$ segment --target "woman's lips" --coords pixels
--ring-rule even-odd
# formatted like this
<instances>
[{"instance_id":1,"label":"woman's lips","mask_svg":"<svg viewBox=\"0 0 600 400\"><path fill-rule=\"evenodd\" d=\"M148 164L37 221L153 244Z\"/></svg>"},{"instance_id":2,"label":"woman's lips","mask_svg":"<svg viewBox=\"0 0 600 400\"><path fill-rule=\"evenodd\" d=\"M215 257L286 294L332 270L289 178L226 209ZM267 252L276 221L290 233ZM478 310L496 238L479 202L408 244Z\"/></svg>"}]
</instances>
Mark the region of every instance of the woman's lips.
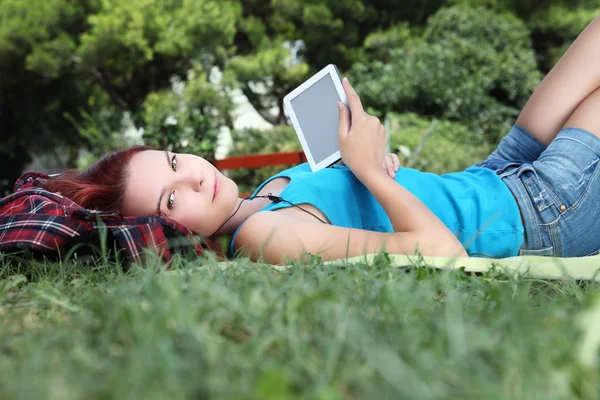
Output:
<instances>
[{"instance_id":1,"label":"woman's lips","mask_svg":"<svg viewBox=\"0 0 600 400\"><path fill-rule=\"evenodd\" d=\"M214 187L213 202L216 197L219 191L220 187L220 182L218 178L216 173L215 172Z\"/></svg>"}]
</instances>

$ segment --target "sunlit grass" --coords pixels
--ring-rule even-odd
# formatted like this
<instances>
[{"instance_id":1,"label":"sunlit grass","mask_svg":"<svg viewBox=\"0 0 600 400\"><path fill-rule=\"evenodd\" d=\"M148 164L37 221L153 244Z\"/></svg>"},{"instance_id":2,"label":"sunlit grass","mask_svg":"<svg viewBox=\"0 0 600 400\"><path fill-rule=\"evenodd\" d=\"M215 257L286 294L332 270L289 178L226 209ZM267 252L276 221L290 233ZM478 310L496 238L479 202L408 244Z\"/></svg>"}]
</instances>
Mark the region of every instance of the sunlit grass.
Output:
<instances>
[{"instance_id":1,"label":"sunlit grass","mask_svg":"<svg viewBox=\"0 0 600 400\"><path fill-rule=\"evenodd\" d=\"M209 257L189 262L177 259L169 272L158 265L135 267L126 273L110 263L88 267L1 259L0 269L0 399L130 398L134 399L181 398L262 399L537 399L596 398L599 394L596 357L600 312L595 293L599 284L570 281L547 281L507 276L494 269L485 275L468 275L460 271L440 271L424 268L392 268L382 256L369 265L320 265L279 270L240 259L225 270Z\"/></svg>"}]
</instances>

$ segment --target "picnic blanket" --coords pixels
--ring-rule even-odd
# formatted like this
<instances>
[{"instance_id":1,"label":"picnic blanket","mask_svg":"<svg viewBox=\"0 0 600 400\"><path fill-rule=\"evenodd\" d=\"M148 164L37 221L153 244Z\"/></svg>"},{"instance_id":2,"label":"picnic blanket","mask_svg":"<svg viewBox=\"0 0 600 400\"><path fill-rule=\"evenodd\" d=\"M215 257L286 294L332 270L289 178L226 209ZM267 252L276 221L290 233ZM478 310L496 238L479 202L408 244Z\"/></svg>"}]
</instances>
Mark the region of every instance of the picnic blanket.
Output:
<instances>
[{"instance_id":1,"label":"picnic blanket","mask_svg":"<svg viewBox=\"0 0 600 400\"><path fill-rule=\"evenodd\" d=\"M394 254L390 254L390 266L399 268L406 267L426 267L440 269L463 269L467 272L485 272L493 268L509 273L544 279L567 279L600 281L600 255L575 258L562 258L535 256L521 256L498 259L467 257L452 258L448 257L420 257ZM344 260L326 261L324 265L339 265L345 263L371 263L377 254L354 257ZM283 270L292 267L288 265L272 267L276 269Z\"/></svg>"}]
</instances>

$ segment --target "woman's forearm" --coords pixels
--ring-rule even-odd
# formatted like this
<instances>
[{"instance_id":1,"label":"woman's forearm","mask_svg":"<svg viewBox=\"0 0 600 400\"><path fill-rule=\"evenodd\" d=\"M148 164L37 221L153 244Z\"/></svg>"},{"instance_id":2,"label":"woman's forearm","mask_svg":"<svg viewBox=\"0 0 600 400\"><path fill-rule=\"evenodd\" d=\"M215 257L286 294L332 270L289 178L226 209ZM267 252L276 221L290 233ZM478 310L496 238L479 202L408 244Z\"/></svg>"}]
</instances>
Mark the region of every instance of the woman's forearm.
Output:
<instances>
[{"instance_id":1,"label":"woman's forearm","mask_svg":"<svg viewBox=\"0 0 600 400\"><path fill-rule=\"evenodd\" d=\"M418 232L431 241L464 251L463 247L455 236L430 209L404 187L391 179L383 170L375 168L360 172L357 177L369 190L386 212L396 232Z\"/></svg>"}]
</instances>

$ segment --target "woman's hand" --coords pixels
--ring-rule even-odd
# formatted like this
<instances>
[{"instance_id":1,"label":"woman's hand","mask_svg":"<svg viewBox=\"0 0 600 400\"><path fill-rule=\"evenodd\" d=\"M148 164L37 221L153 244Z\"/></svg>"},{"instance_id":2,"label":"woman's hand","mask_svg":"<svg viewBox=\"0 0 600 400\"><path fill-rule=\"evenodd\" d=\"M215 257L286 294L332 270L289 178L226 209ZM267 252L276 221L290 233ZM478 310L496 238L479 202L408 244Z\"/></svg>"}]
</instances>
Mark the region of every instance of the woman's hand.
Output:
<instances>
[{"instance_id":1,"label":"woman's hand","mask_svg":"<svg viewBox=\"0 0 600 400\"><path fill-rule=\"evenodd\" d=\"M358 178L372 171L381 171L382 165L387 165L385 158L385 151L387 140L385 130L379 119L366 113L363 108L359 97L345 77L342 82L349 104L352 115L352 122L350 122L350 112L343 102L338 103L339 112L339 120L338 139L342 160Z\"/></svg>"},{"instance_id":2,"label":"woman's hand","mask_svg":"<svg viewBox=\"0 0 600 400\"><path fill-rule=\"evenodd\" d=\"M382 167L387 173L391 178L395 178L395 172L397 172L400 166L400 161L398 156L394 153L386 153L384 156L384 160L382 166Z\"/></svg>"}]
</instances>

